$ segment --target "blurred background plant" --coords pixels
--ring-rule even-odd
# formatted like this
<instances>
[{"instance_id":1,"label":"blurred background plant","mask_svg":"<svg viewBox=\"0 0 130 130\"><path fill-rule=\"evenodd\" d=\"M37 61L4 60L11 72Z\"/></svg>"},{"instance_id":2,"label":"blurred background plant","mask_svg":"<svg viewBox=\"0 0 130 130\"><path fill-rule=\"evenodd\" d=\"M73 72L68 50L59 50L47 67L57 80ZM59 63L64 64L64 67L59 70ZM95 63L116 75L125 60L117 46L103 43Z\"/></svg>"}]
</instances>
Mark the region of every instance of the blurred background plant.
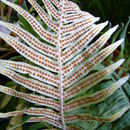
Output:
<instances>
[{"instance_id":1,"label":"blurred background plant","mask_svg":"<svg viewBox=\"0 0 130 130\"><path fill-rule=\"evenodd\" d=\"M100 18L100 22L108 20L110 22L105 31L109 29L111 27L117 24L119 24L119 28L118 29L111 39L108 41L107 45L108 45L121 38L124 38L125 40L124 44L119 48L112 54L99 66L95 69L101 69L110 64L122 58L126 58L125 62L122 67L120 67L117 71L112 74L112 79L117 80L126 75L130 72L130 56L129 58L130 52L130 32L129 28L130 18L129 19L130 13L129 9L130 5L130 0L71 0L74 2L78 4L82 10L89 12L95 16ZM11 118L10 122L8 124L8 119L0 119L0 129L3 130L8 129L13 127L16 130L41 130L41 128L50 128L51 130L51 126L46 123L41 123L29 125L14 127L18 124L24 124L25 121L26 123L26 118L21 116L17 117L15 117ZM13 23L18 24L37 37L37 35L32 28L25 19L20 16L13 10L0 2L0 19L9 22ZM87 126L92 130L94 129L99 130L129 130L130 128L130 109L125 115L118 120L112 123L99 124L95 125L95 123L92 123ZM120 93L123 94L119 96L117 91L117 96L112 96L109 98L104 102L96 106L100 111L95 111L99 113L105 112L103 113L105 113L109 112L109 108L113 105L114 105L120 100L124 101L125 103L124 99L130 99L130 79L122 88ZM0 94L0 111L4 112L14 110L21 110L27 106L30 104L26 104L23 100L14 98L7 95ZM24 61L26 60L21 56L12 48L10 46L0 39L0 59L6 59ZM0 83L6 86L12 87L13 89L17 89L22 92L27 90L22 87L20 87L15 83L7 78L1 75L0 76ZM40 23L40 19L26 0L9 0L11 1L23 7L23 8L27 10L35 16ZM5 28L4 28L0 26L0 30L4 31L5 32L18 38L16 34L14 34ZM38 3L41 4L41 0L37 0ZM102 88L102 85L99 85L99 89ZM45 27L46 29L46 25L42 25ZM94 90L90 90L90 92L92 91L96 91ZM101 32L101 34L103 33L105 32ZM85 125L84 128L86 128L87 129Z\"/></svg>"},{"instance_id":2,"label":"blurred background plant","mask_svg":"<svg viewBox=\"0 0 130 130\"><path fill-rule=\"evenodd\" d=\"M1 20L14 23L15 22L18 20L16 13L17 12L13 10L9 7L3 4L2 3L1 1L0 4L0 20ZM7 44L1 39L0 40L0 59L3 58L5 58L12 55L14 53L16 53L16 51ZM9 34L13 36L17 36L15 34L6 28L2 26L0 26L0 30L6 33L7 34ZM9 0L9 1L17 3L18 5L22 5L23 1L24 0L18 0L12 1L14 0Z\"/></svg>"}]
</instances>

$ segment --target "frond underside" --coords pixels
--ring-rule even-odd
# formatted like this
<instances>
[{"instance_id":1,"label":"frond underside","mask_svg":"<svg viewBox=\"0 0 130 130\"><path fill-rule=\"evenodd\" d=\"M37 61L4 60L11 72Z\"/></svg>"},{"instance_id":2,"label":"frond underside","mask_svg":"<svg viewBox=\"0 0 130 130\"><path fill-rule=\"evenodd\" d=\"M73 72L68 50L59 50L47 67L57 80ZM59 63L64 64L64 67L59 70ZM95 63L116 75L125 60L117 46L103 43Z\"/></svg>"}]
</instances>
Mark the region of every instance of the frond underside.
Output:
<instances>
[{"instance_id":1,"label":"frond underside","mask_svg":"<svg viewBox=\"0 0 130 130\"><path fill-rule=\"evenodd\" d=\"M92 94L82 96L83 93L92 88L96 88L96 85L102 81L120 66L121 66L125 59L120 60L113 64L99 71L90 74L94 69L98 65L125 41L122 39L102 49L102 48L118 27L118 25L110 29L95 41L93 40L98 37L100 32L107 26L108 22L97 24L96 23L99 19L86 12L80 10L76 4L67 0L42 0L45 7L45 11L35 0L27 0L32 6L40 17L42 22L47 25L47 29L31 14L15 4L6 0L0 0L5 4L9 6L18 12L30 25L38 35L39 38L17 25L1 21L0 20L0 25L5 27L16 34L17 34L17 38L1 32L0 33L0 37L16 50L20 54L33 63L33 65L28 63L5 60L0 60L0 73L6 76L18 84L36 93L30 94L19 92L11 88L0 85L0 92L19 98L23 99L38 106L45 106L45 108L32 107L25 110L8 112L6 113L0 113L0 118L4 118L26 114L32 117L26 122L47 122L58 128L65 130L81 129L73 125L74 122L83 121L111 122L122 116L129 108L126 106L109 117L103 116L95 116L87 113L83 115L79 113L68 115L69 111L73 112L81 108L102 102L113 94L128 80L129 76L120 79L109 86ZM30 77L23 76L20 74L28 74Z\"/></svg>"}]
</instances>

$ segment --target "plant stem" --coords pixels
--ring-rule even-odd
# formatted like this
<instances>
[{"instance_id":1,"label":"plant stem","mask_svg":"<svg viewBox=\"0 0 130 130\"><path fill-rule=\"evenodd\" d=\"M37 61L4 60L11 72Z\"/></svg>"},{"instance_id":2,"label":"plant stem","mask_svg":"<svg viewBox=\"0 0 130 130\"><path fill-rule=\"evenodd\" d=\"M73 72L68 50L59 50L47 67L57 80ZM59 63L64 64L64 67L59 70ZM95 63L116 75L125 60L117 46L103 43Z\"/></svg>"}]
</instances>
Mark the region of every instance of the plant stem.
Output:
<instances>
[{"instance_id":1,"label":"plant stem","mask_svg":"<svg viewBox=\"0 0 130 130\"><path fill-rule=\"evenodd\" d=\"M1 20L3 20L3 13L2 2L0 2L0 12Z\"/></svg>"},{"instance_id":2,"label":"plant stem","mask_svg":"<svg viewBox=\"0 0 130 130\"><path fill-rule=\"evenodd\" d=\"M62 77L62 69L61 54L60 42L61 34L62 20L63 15L64 5L64 0L60 1L62 2L62 7L60 19L58 33L58 54L59 68L59 76L60 80L59 78L60 82L60 111L61 115L62 129L65 130L66 130L65 121L64 120L63 105L64 104L63 97L63 92Z\"/></svg>"},{"instance_id":3,"label":"plant stem","mask_svg":"<svg viewBox=\"0 0 130 130\"><path fill-rule=\"evenodd\" d=\"M16 52L14 49L12 50L11 50L7 53L1 56L0 55L0 59L2 59Z\"/></svg>"},{"instance_id":4,"label":"plant stem","mask_svg":"<svg viewBox=\"0 0 130 130\"><path fill-rule=\"evenodd\" d=\"M9 22L12 10L12 8L10 7L8 7L8 12L6 21ZM12 0L8 0L11 2L12 2Z\"/></svg>"}]
</instances>

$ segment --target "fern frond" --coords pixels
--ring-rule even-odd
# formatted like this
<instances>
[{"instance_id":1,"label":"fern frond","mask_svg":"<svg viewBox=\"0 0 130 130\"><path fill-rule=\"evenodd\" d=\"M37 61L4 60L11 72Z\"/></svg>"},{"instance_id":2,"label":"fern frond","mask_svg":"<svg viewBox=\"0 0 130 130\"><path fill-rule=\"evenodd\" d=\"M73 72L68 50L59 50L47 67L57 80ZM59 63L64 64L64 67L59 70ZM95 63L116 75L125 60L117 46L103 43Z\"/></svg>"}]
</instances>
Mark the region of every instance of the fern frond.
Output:
<instances>
[{"instance_id":1,"label":"fern frond","mask_svg":"<svg viewBox=\"0 0 130 130\"><path fill-rule=\"evenodd\" d=\"M34 116L32 115L39 116L45 116L53 119L57 119L57 121L60 117L56 112L49 109L37 108L31 107L33 108L26 109L28 110L16 111L6 113L2 114L4 113L0 113L0 117L5 118L13 116L18 116L24 114L30 115Z\"/></svg>"},{"instance_id":2,"label":"fern frond","mask_svg":"<svg viewBox=\"0 0 130 130\"><path fill-rule=\"evenodd\" d=\"M51 0L51 2L59 9L57 10L61 10L61 6L59 1L57 0Z\"/></svg>"},{"instance_id":3,"label":"fern frond","mask_svg":"<svg viewBox=\"0 0 130 130\"><path fill-rule=\"evenodd\" d=\"M57 98L55 99L59 98L60 94L59 96L58 90L48 85L46 85L46 84L36 80L32 79L25 78L25 77L18 74L9 69L2 67L0 69L0 73L6 76L19 84L24 86L24 87L36 92L40 93L47 96L54 98Z\"/></svg>"},{"instance_id":4,"label":"fern frond","mask_svg":"<svg viewBox=\"0 0 130 130\"><path fill-rule=\"evenodd\" d=\"M126 81L128 80L129 76L122 78L115 82L110 76L109 80L113 81L109 85L105 81L107 76L114 72L124 61L124 59L120 60L113 64L100 70L96 70L95 68L116 49L124 42L124 39L119 40L103 49L102 48L118 27L118 25L110 29L99 37L99 33L108 25L108 21L98 24L95 23L100 19L87 12L81 11L75 3L67 0L41 0L46 9L44 9L34 0L28 0L41 19L40 22L34 16L17 5L6 0L1 0L1 1L15 10L26 20L35 31L37 35L32 34L18 25L0 21L0 25L5 27L16 34L17 34L17 38L0 31L0 37L4 40L18 52L28 60L27 63L7 60L0 60L0 73L6 76L20 85L34 92L33 94L19 92L11 88L0 85L0 92L25 100L36 105L36 106L19 111L15 111L4 113L0 113L0 118L4 118L26 114L31 116L26 122L48 122L59 129L68 130L80 130L82 123L87 124L91 122L97 124L100 122L111 122L121 117L129 108L129 102L121 103L121 107L112 113L103 111L99 114L94 114L87 109L95 104L100 104L100 102L106 101L110 96L115 94ZM102 88L97 91L98 85L101 82L106 83L106 87ZM97 90L89 94L86 93L91 90ZM125 100L122 95L120 100ZM46 24L47 28L42 25ZM38 108L40 106L46 108ZM75 126L75 123L80 124ZM25 77L27 73L28 77ZM114 103L118 105L118 102ZM120 96L120 94L115 96ZM96 111L92 109L91 111Z\"/></svg>"},{"instance_id":5,"label":"fern frond","mask_svg":"<svg viewBox=\"0 0 130 130\"><path fill-rule=\"evenodd\" d=\"M72 71L72 68L77 66L81 63L88 58L90 58L92 54L101 48L107 41L117 28L119 26L117 26L113 27L113 28L109 30L103 35L95 42L91 44L91 45L87 47L85 51L82 52L73 59L72 58L71 62L65 64L63 68L65 70L66 68L66 74L68 69L70 73L71 69Z\"/></svg>"},{"instance_id":6,"label":"fern frond","mask_svg":"<svg viewBox=\"0 0 130 130\"><path fill-rule=\"evenodd\" d=\"M82 28L80 30L80 32L84 30L81 30L82 29L84 29L90 26L95 23L95 22L99 20L99 18L91 17L86 17L85 20L77 22L75 22L71 25L67 25L67 26L61 28L61 34L65 36L66 35L72 33L72 34L79 33L79 30L77 29ZM62 39L63 43L62 41L62 48L64 48L70 45L68 44L71 44L71 40L69 43L68 39L65 43ZM72 22L74 21L70 21L68 22ZM66 43L67 41L67 45Z\"/></svg>"},{"instance_id":7,"label":"fern frond","mask_svg":"<svg viewBox=\"0 0 130 130\"><path fill-rule=\"evenodd\" d=\"M58 31L58 23L57 23L51 19L45 11L33 0L28 0L30 3L34 8L42 19L48 26L49 27L56 31Z\"/></svg>"},{"instance_id":8,"label":"fern frond","mask_svg":"<svg viewBox=\"0 0 130 130\"><path fill-rule=\"evenodd\" d=\"M114 83L109 87L104 90L102 90L91 95L83 97L78 98L80 99L75 99L73 102L73 100L70 102L66 104L65 103L64 109L65 113L67 111L73 110L71 109L76 109L80 107L88 106L89 105L98 103L104 100L111 95L119 88L128 80L129 76L128 76L126 77L125 77Z\"/></svg>"},{"instance_id":9,"label":"fern frond","mask_svg":"<svg viewBox=\"0 0 130 130\"><path fill-rule=\"evenodd\" d=\"M26 122L47 122L51 124L56 127L61 128L62 128L61 123L55 119L53 119L46 117L41 117L43 116L39 117L32 117Z\"/></svg>"},{"instance_id":10,"label":"fern frond","mask_svg":"<svg viewBox=\"0 0 130 130\"><path fill-rule=\"evenodd\" d=\"M57 39L56 41L57 37L57 36L45 30L39 22L31 15L26 11L19 6L7 1L8 0L0 0L3 2L7 5L11 7L15 10L28 21L33 28L39 35L40 37L49 42L50 42L50 40L53 45L57 45Z\"/></svg>"},{"instance_id":11,"label":"fern frond","mask_svg":"<svg viewBox=\"0 0 130 130\"><path fill-rule=\"evenodd\" d=\"M35 63L36 64L40 65L42 67L51 71L54 71L54 69L57 73L58 69L58 63L55 61L46 57L47 56L42 55L33 49L29 47L24 44L23 44L15 38L4 33L0 32L0 38L2 38L4 40L10 45L15 48L17 52L18 52L29 60Z\"/></svg>"},{"instance_id":12,"label":"fern frond","mask_svg":"<svg viewBox=\"0 0 130 130\"><path fill-rule=\"evenodd\" d=\"M29 74L31 77L41 81L42 82L43 82L56 86L54 87L59 87L59 77L53 74L48 71L45 70L38 67L33 66L29 64L21 62L18 62L6 60L0 60L0 65L4 67L5 68L11 69L17 72L19 72L23 74Z\"/></svg>"},{"instance_id":13,"label":"fern frond","mask_svg":"<svg viewBox=\"0 0 130 130\"><path fill-rule=\"evenodd\" d=\"M71 72L73 73L68 74L64 79L63 84L64 82L64 86L63 88L69 87L69 86L74 84L75 83L80 79L82 78L90 72L96 65L100 63L110 54L124 41L122 40L121 40L117 42L112 44L112 45L109 46L104 49L98 53L96 54L91 58L81 64L76 68ZM66 71L63 72L66 74Z\"/></svg>"},{"instance_id":14,"label":"fern frond","mask_svg":"<svg viewBox=\"0 0 130 130\"><path fill-rule=\"evenodd\" d=\"M89 41L90 43L92 39L97 35L98 35L98 33L109 23L107 22L97 25L93 25L87 32L88 33L86 33L79 38L74 44L73 42L73 45L67 48L64 52L62 56L63 58L62 57L62 62L64 63L70 60L71 59L77 54L81 51L82 51L82 47L83 48L89 44Z\"/></svg>"},{"instance_id":15,"label":"fern frond","mask_svg":"<svg viewBox=\"0 0 130 130\"><path fill-rule=\"evenodd\" d=\"M121 60L116 63L109 66L102 70L88 76L81 80L77 83L72 86L66 90L65 95L65 100L67 100L67 99L75 96L84 91L86 91L91 88L95 86L94 85L98 84L98 83L104 79L105 77L106 76L111 73L119 67L124 61L125 60Z\"/></svg>"},{"instance_id":16,"label":"fern frond","mask_svg":"<svg viewBox=\"0 0 130 130\"><path fill-rule=\"evenodd\" d=\"M0 21L0 25L1 25L9 29L18 35L30 46L34 49L37 50L41 53L49 57L56 58L54 59L58 58L57 51L58 53L57 49L51 46L49 46L45 44L44 44L39 40L31 34L29 33L25 30L17 26L10 23L8 23Z\"/></svg>"},{"instance_id":17,"label":"fern frond","mask_svg":"<svg viewBox=\"0 0 130 130\"><path fill-rule=\"evenodd\" d=\"M130 107L126 107L122 109L111 116L109 117L104 118L106 117L102 118L104 117L97 117L89 115L82 115L72 116L68 116L66 117L67 123L73 122L77 122L79 120L87 121L87 120L91 121L89 120L95 120L99 122L111 122L116 120L122 116L129 108Z\"/></svg>"},{"instance_id":18,"label":"fern frond","mask_svg":"<svg viewBox=\"0 0 130 130\"><path fill-rule=\"evenodd\" d=\"M12 96L17 97L23 99L32 103L34 103L38 105L47 106L55 109L58 110L60 109L60 107L59 103L54 100L55 99L46 98L42 96L38 96L33 94L27 94L15 91L15 90L9 88L4 86L0 86L0 92L2 92Z\"/></svg>"}]
</instances>

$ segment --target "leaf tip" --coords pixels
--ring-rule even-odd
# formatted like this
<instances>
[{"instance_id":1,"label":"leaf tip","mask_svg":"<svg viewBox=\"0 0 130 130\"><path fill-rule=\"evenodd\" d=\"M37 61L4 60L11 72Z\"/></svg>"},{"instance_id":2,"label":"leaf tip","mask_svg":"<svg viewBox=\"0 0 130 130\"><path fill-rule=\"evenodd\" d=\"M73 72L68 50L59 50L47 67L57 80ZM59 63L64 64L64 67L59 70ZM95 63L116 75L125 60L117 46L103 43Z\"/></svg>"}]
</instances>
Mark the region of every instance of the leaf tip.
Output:
<instances>
[{"instance_id":1,"label":"leaf tip","mask_svg":"<svg viewBox=\"0 0 130 130\"><path fill-rule=\"evenodd\" d=\"M117 47L123 43L124 41L124 39L121 39L119 40L113 44L116 48Z\"/></svg>"},{"instance_id":2,"label":"leaf tip","mask_svg":"<svg viewBox=\"0 0 130 130\"><path fill-rule=\"evenodd\" d=\"M95 20L98 21L100 20L100 17L96 17Z\"/></svg>"},{"instance_id":3,"label":"leaf tip","mask_svg":"<svg viewBox=\"0 0 130 130\"><path fill-rule=\"evenodd\" d=\"M128 75L126 76L123 78L122 78L124 82L124 83L128 80L130 76Z\"/></svg>"},{"instance_id":4,"label":"leaf tip","mask_svg":"<svg viewBox=\"0 0 130 130\"><path fill-rule=\"evenodd\" d=\"M104 21L104 26L106 26L109 22L110 21L106 21L105 23Z\"/></svg>"},{"instance_id":5,"label":"leaf tip","mask_svg":"<svg viewBox=\"0 0 130 130\"><path fill-rule=\"evenodd\" d=\"M119 26L120 25L117 25L113 27L113 30L116 31Z\"/></svg>"},{"instance_id":6,"label":"leaf tip","mask_svg":"<svg viewBox=\"0 0 130 130\"><path fill-rule=\"evenodd\" d=\"M122 59L118 61L118 64L121 65L124 63L125 59Z\"/></svg>"}]
</instances>

